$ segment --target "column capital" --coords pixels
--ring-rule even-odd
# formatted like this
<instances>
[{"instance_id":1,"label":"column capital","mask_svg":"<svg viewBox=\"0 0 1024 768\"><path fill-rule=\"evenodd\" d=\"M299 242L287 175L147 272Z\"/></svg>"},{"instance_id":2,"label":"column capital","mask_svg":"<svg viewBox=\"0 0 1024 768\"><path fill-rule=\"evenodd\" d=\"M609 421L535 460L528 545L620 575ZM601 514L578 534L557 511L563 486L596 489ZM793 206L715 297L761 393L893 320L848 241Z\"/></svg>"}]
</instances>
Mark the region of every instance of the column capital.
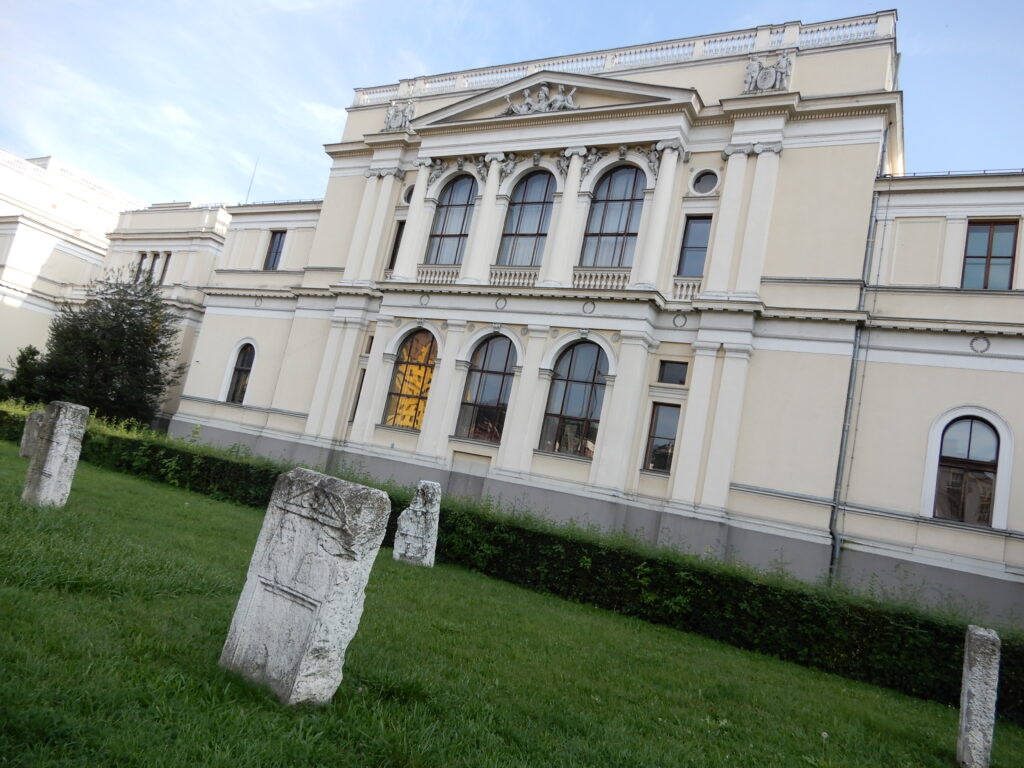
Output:
<instances>
[{"instance_id":1,"label":"column capital","mask_svg":"<svg viewBox=\"0 0 1024 768\"><path fill-rule=\"evenodd\" d=\"M459 319L450 319L446 321L447 329L452 332L460 332L464 331L467 325L467 321Z\"/></svg>"},{"instance_id":2,"label":"column capital","mask_svg":"<svg viewBox=\"0 0 1024 768\"><path fill-rule=\"evenodd\" d=\"M753 348L751 344L740 344L727 342L722 345L725 351L725 356L728 358L749 359Z\"/></svg>"},{"instance_id":3,"label":"column capital","mask_svg":"<svg viewBox=\"0 0 1024 768\"><path fill-rule=\"evenodd\" d=\"M721 154L723 159L729 159L734 155L740 155L745 156L751 154L754 150L754 145L751 143L745 143L743 144L729 144L723 149Z\"/></svg>"},{"instance_id":4,"label":"column capital","mask_svg":"<svg viewBox=\"0 0 1024 768\"><path fill-rule=\"evenodd\" d=\"M421 157L414 159L413 163L415 166L423 168L429 167L433 164L434 160L432 158Z\"/></svg>"},{"instance_id":5,"label":"column capital","mask_svg":"<svg viewBox=\"0 0 1024 768\"><path fill-rule=\"evenodd\" d=\"M464 372L468 371L470 367L470 361L466 360L456 360L454 364L457 371L458 370Z\"/></svg>"},{"instance_id":6,"label":"column capital","mask_svg":"<svg viewBox=\"0 0 1024 768\"><path fill-rule=\"evenodd\" d=\"M382 354L383 361L389 364L394 364L397 358L397 353L386 352Z\"/></svg>"},{"instance_id":7,"label":"column capital","mask_svg":"<svg viewBox=\"0 0 1024 768\"><path fill-rule=\"evenodd\" d=\"M754 144L752 150L754 154L760 155L766 153L781 154L783 147L782 141L775 142L759 142Z\"/></svg>"},{"instance_id":8,"label":"column capital","mask_svg":"<svg viewBox=\"0 0 1024 768\"><path fill-rule=\"evenodd\" d=\"M491 163L500 162L504 161L505 157L505 153L501 152L496 152L494 153L488 153L484 155L484 159L486 163Z\"/></svg>"},{"instance_id":9,"label":"column capital","mask_svg":"<svg viewBox=\"0 0 1024 768\"><path fill-rule=\"evenodd\" d=\"M572 147L569 147L563 150L561 154L565 157L577 156L582 157L586 155L588 149L584 146L576 146Z\"/></svg>"},{"instance_id":10,"label":"column capital","mask_svg":"<svg viewBox=\"0 0 1024 768\"><path fill-rule=\"evenodd\" d=\"M385 168L375 168L367 169L364 173L368 178L392 176L400 180L404 179L406 171L403 169L396 167L387 167Z\"/></svg>"},{"instance_id":11,"label":"column capital","mask_svg":"<svg viewBox=\"0 0 1024 768\"><path fill-rule=\"evenodd\" d=\"M528 335L531 338L546 338L550 331L550 326L542 325L527 325Z\"/></svg>"},{"instance_id":12,"label":"column capital","mask_svg":"<svg viewBox=\"0 0 1024 768\"><path fill-rule=\"evenodd\" d=\"M721 344L720 342L706 341L694 341L692 345L695 355L710 356L716 355Z\"/></svg>"},{"instance_id":13,"label":"column capital","mask_svg":"<svg viewBox=\"0 0 1024 768\"><path fill-rule=\"evenodd\" d=\"M682 142L678 139L673 139L669 140L663 140L656 143L655 148L659 151L673 150L680 153L682 152Z\"/></svg>"},{"instance_id":14,"label":"column capital","mask_svg":"<svg viewBox=\"0 0 1024 768\"><path fill-rule=\"evenodd\" d=\"M621 339L621 343L625 345L637 345L642 346L649 351L655 351L661 343L645 332L641 331L620 331Z\"/></svg>"}]
</instances>

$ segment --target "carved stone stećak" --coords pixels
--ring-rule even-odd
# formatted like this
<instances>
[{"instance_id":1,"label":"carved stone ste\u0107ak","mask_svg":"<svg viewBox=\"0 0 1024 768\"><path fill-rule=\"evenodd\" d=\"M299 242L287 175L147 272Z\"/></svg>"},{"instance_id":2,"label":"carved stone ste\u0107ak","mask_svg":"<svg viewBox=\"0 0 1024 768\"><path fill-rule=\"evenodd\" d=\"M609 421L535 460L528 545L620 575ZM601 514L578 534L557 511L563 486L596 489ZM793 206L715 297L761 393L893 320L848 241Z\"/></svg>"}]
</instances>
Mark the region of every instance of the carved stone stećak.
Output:
<instances>
[{"instance_id":1,"label":"carved stone ste\u0107ak","mask_svg":"<svg viewBox=\"0 0 1024 768\"><path fill-rule=\"evenodd\" d=\"M393 559L411 564L429 567L433 566L435 557L441 494L441 486L435 482L421 480L409 505L398 518L394 544Z\"/></svg>"},{"instance_id":2,"label":"carved stone ste\u0107ak","mask_svg":"<svg viewBox=\"0 0 1024 768\"><path fill-rule=\"evenodd\" d=\"M408 101L402 104L392 100L385 116L385 125L381 132L391 132L408 130L410 122L414 114L415 106L414 101Z\"/></svg>"},{"instance_id":3,"label":"carved stone ste\u0107ak","mask_svg":"<svg viewBox=\"0 0 1024 768\"><path fill-rule=\"evenodd\" d=\"M790 52L782 52L774 64L768 65L758 56L751 56L746 66L743 93L755 93L767 91L788 90L792 68L792 58Z\"/></svg>"},{"instance_id":4,"label":"carved stone ste\u0107ak","mask_svg":"<svg viewBox=\"0 0 1024 768\"><path fill-rule=\"evenodd\" d=\"M519 115L553 112L578 109L579 105L574 103L573 96L577 90L574 86L567 94L565 85L559 84L554 95L550 91L550 85L546 82L541 82L538 87L535 98L530 88L524 89L521 94L521 99L519 103L514 103L509 95L505 95L506 107L496 116Z\"/></svg>"},{"instance_id":5,"label":"carved stone ste\u0107ak","mask_svg":"<svg viewBox=\"0 0 1024 768\"><path fill-rule=\"evenodd\" d=\"M27 504L63 507L67 501L81 451L81 441L85 431L89 410L84 406L55 400L46 406L42 422L39 427L26 475L21 500Z\"/></svg>"},{"instance_id":6,"label":"carved stone ste\u0107ak","mask_svg":"<svg viewBox=\"0 0 1024 768\"><path fill-rule=\"evenodd\" d=\"M960 768L989 768L996 715L1001 646L1000 638L995 631L969 624L966 632L962 679L959 726L957 745L957 762Z\"/></svg>"},{"instance_id":7,"label":"carved stone ste\u0107ak","mask_svg":"<svg viewBox=\"0 0 1024 768\"><path fill-rule=\"evenodd\" d=\"M278 476L220 659L220 665L268 687L286 704L323 704L329 701L341 682L346 649L356 633L362 613L367 582L385 532L391 508L386 493L298 467Z\"/></svg>"},{"instance_id":8,"label":"carved stone ste\u0107ak","mask_svg":"<svg viewBox=\"0 0 1024 768\"><path fill-rule=\"evenodd\" d=\"M29 413L26 418L21 439L19 446L19 455L23 458L31 458L34 452L38 439L39 431L45 418L45 411L41 410L37 410Z\"/></svg>"}]
</instances>

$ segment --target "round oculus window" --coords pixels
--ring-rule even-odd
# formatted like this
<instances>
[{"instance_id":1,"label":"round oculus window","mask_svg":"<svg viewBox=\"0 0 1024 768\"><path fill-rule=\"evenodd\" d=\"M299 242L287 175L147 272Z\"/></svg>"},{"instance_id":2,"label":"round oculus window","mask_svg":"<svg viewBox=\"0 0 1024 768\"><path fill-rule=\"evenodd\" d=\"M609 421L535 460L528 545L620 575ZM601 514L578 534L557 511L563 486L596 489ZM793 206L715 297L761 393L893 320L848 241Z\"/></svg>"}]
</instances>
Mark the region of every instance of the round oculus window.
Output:
<instances>
[{"instance_id":1,"label":"round oculus window","mask_svg":"<svg viewBox=\"0 0 1024 768\"><path fill-rule=\"evenodd\" d=\"M719 182L719 176L713 171L709 170L700 171L693 177L692 184L693 191L698 194L707 194L715 190Z\"/></svg>"},{"instance_id":2,"label":"round oculus window","mask_svg":"<svg viewBox=\"0 0 1024 768\"><path fill-rule=\"evenodd\" d=\"M411 203L412 196L414 191L415 185L413 184L408 187L404 192L403 195L404 202L407 204Z\"/></svg>"}]
</instances>

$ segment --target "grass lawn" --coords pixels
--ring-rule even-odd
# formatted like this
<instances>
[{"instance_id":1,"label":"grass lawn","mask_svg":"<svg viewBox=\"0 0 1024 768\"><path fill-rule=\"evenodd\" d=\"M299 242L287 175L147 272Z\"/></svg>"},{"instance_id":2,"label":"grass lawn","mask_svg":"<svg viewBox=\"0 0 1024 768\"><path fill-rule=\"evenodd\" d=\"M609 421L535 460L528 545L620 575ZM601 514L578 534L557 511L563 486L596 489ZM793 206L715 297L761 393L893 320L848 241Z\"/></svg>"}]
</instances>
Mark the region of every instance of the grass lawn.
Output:
<instances>
[{"instance_id":1,"label":"grass lawn","mask_svg":"<svg viewBox=\"0 0 1024 768\"><path fill-rule=\"evenodd\" d=\"M454 567L424 569L395 565L383 549L371 577L362 624L348 652L343 683L329 707L285 709L269 694L216 667L261 522L260 512L80 464L71 499L64 510L29 510L17 502L26 465L11 443L0 442L0 765L163 766L790 766L953 767L957 721L956 710L735 649L708 640L519 589ZM1024 729L1000 722L997 728L993 767L1024 767Z\"/></svg>"}]
</instances>

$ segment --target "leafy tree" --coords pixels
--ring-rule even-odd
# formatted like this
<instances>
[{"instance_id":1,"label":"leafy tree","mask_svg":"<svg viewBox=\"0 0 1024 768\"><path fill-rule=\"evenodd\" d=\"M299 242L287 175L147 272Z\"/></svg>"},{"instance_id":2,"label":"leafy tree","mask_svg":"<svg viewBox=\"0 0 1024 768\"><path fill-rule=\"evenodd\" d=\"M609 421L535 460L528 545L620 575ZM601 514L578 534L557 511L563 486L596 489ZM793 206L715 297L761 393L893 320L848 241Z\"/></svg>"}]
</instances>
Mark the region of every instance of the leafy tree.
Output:
<instances>
[{"instance_id":1,"label":"leafy tree","mask_svg":"<svg viewBox=\"0 0 1024 768\"><path fill-rule=\"evenodd\" d=\"M130 281L115 273L88 285L86 302L79 306L64 304L50 326L46 353L42 356L31 346L19 350L14 377L5 386L9 394L33 401L65 400L85 405L103 416L119 419L134 419L147 424L154 417L167 389L180 379L185 367L174 363L178 350L176 316L161 298L159 287L149 280Z\"/></svg>"}]
</instances>

